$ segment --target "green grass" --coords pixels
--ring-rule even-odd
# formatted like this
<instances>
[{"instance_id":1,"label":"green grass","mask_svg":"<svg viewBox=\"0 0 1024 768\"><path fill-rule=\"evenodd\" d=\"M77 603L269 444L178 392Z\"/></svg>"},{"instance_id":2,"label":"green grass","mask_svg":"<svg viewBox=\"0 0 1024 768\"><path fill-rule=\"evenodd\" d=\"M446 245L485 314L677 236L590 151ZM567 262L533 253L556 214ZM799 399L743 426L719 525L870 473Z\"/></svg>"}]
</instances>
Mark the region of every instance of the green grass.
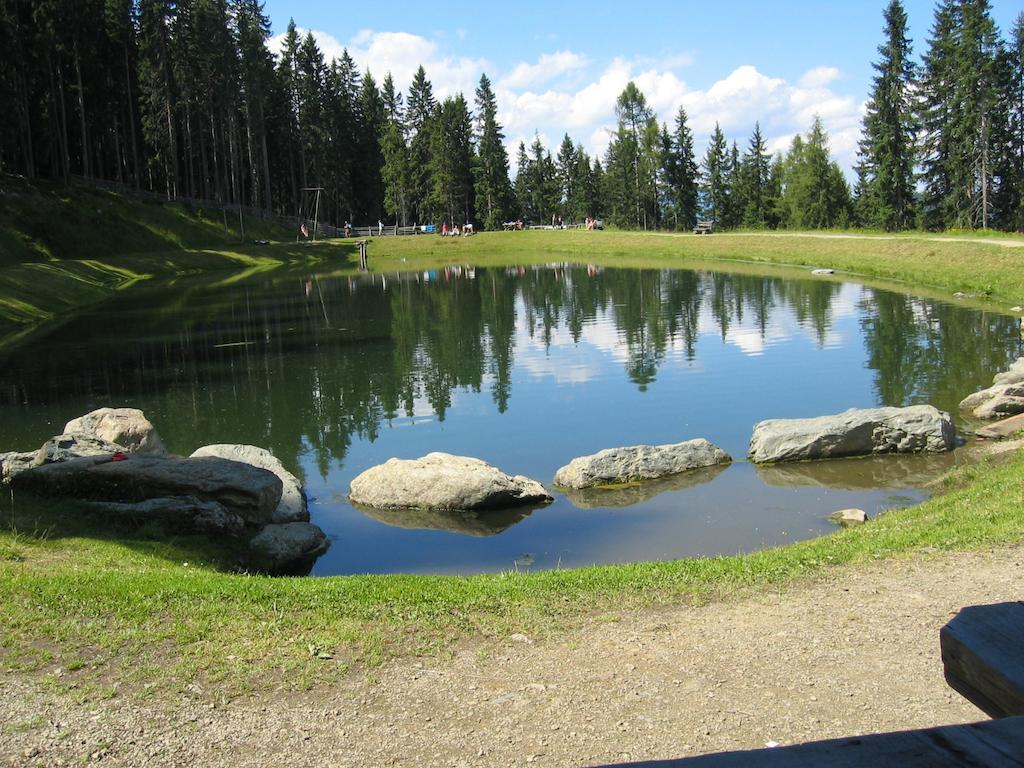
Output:
<instances>
[{"instance_id":1,"label":"green grass","mask_svg":"<svg viewBox=\"0 0 1024 768\"><path fill-rule=\"evenodd\" d=\"M506 637L517 631L540 637L576 626L585 617L620 612L659 603L708 600L751 589L780 586L830 567L933 550L954 550L1019 543L1024 539L1024 452L1000 466L984 464L961 469L950 492L919 506L886 514L862 526L804 542L746 555L539 572L457 577L399 575L277 579L223 572L232 553L212 550L210 542L196 537L164 539L118 534L67 510L35 507L15 498L0 510L7 523L0 533L0 602L6 613L0 632L0 668L46 678L55 688L83 693L82 685L142 693L181 689L195 678L228 695L280 685L302 688L327 682L356 668L365 670L392 656L445 653L468 638Z\"/></svg>"},{"instance_id":2,"label":"green grass","mask_svg":"<svg viewBox=\"0 0 1024 768\"><path fill-rule=\"evenodd\" d=\"M184 204L169 204L155 198L72 184L29 184L15 177L1 176L0 181L0 269L27 262L43 262L57 260L102 260L129 253L195 249L236 244L242 241L237 213L217 207L207 209ZM287 234L278 225L256 219L244 218L245 239L279 239Z\"/></svg>"}]
</instances>

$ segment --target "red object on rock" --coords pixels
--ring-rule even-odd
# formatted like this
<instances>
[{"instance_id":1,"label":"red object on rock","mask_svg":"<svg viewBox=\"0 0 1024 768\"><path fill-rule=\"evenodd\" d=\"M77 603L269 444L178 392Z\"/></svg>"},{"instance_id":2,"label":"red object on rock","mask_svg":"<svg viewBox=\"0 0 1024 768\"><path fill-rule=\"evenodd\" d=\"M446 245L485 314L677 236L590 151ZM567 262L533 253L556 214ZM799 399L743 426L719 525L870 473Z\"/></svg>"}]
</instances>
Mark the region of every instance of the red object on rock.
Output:
<instances>
[{"instance_id":1,"label":"red object on rock","mask_svg":"<svg viewBox=\"0 0 1024 768\"><path fill-rule=\"evenodd\" d=\"M116 462L121 461L127 460L128 457L127 454L121 451L118 451L112 454L111 460Z\"/></svg>"}]
</instances>

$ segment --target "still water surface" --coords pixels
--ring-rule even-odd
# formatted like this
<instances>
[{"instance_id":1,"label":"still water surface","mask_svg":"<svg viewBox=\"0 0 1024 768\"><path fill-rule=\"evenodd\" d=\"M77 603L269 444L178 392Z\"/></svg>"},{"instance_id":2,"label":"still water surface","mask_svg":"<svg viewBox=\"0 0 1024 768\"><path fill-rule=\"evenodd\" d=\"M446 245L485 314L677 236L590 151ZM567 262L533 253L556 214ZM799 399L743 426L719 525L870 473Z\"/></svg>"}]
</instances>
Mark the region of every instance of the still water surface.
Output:
<instances>
[{"instance_id":1,"label":"still water surface","mask_svg":"<svg viewBox=\"0 0 1024 768\"><path fill-rule=\"evenodd\" d=\"M857 505L872 514L921 501L924 485L954 459L888 458L757 468L743 461L753 424L763 419L815 416L857 407L930 403L955 413L959 398L983 385L1023 351L1016 319L847 283L683 270L620 270L553 266L343 277L275 273L231 283L196 281L139 287L16 349L0 353L0 450L35 448L75 416L106 404L144 409L172 451L185 454L208 442L250 443L268 448L305 482L313 518L334 540L313 574L380 572L460 573L560 567L748 551L830 532L829 512ZM479 457L507 471L549 483L556 469L575 457L613 446L674 442L704 436L736 457L734 465L616 492L557 494L554 504L540 509L473 516L357 511L345 499L354 475L391 457L413 458L435 450Z\"/></svg>"}]
</instances>

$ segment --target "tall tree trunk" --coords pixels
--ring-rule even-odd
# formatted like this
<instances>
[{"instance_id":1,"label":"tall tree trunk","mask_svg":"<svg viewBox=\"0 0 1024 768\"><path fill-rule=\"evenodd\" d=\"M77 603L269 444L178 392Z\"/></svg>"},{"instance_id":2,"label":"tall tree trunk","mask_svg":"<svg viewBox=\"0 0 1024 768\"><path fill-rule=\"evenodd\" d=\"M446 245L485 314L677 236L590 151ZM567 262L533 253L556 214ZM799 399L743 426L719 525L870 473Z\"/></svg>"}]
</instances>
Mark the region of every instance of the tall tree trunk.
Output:
<instances>
[{"instance_id":1,"label":"tall tree trunk","mask_svg":"<svg viewBox=\"0 0 1024 768\"><path fill-rule=\"evenodd\" d=\"M87 178L91 177L90 166L90 147L88 141L83 83L82 79L78 40L76 35L73 40L73 57L76 79L78 108L80 121L81 141L82 171L83 176Z\"/></svg>"},{"instance_id":2,"label":"tall tree trunk","mask_svg":"<svg viewBox=\"0 0 1024 768\"><path fill-rule=\"evenodd\" d=\"M60 124L61 172L64 179L67 180L70 172L70 154L68 144L67 119L63 76L63 72L60 66L60 58L58 54L56 67L58 90L58 112Z\"/></svg>"},{"instance_id":3,"label":"tall tree trunk","mask_svg":"<svg viewBox=\"0 0 1024 768\"><path fill-rule=\"evenodd\" d=\"M264 206L267 211L272 211L272 200L269 158L267 146L267 134L262 95L261 94L257 102L260 131L261 148L263 172L263 181L265 188L265 193Z\"/></svg>"},{"instance_id":4,"label":"tall tree trunk","mask_svg":"<svg viewBox=\"0 0 1024 768\"><path fill-rule=\"evenodd\" d=\"M131 82L131 71L127 43L124 47L125 78L126 86L126 96L128 112L130 139L133 165L132 170L132 177L135 188L138 189L140 181L139 162L135 122L135 111L134 100Z\"/></svg>"}]
</instances>

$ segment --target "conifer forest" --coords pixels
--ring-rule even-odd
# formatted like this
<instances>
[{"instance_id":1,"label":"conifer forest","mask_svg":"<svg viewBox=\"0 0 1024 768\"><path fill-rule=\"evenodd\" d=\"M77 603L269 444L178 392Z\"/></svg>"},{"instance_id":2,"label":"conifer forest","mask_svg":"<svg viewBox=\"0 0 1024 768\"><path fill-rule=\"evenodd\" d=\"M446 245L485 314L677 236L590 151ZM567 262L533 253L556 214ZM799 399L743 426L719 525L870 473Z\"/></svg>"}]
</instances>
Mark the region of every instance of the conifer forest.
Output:
<instances>
[{"instance_id":1,"label":"conifer forest","mask_svg":"<svg viewBox=\"0 0 1024 768\"><path fill-rule=\"evenodd\" d=\"M865 112L853 184L830 155L828 130L818 118L782 152L770 155L759 125L750 136L728 137L717 125L700 154L684 108L662 122L633 82L615 100L616 127L604 157L592 157L567 133L557 146L544 146L539 137L508 152L493 85L483 72L474 93L438 98L422 66L406 89L386 72L380 82L347 54L327 62L312 34L301 35L291 21L279 55L269 50L270 22L260 0L0 0L0 173L41 180L94 179L158 193L170 199L201 199L301 216L306 187L323 187L320 219L336 224L473 222L478 229L496 229L506 220L579 222L590 216L622 228L683 230L709 219L719 228L998 229L1024 231L1024 12L1005 35L993 22L989 0L940 0L922 53L915 55L901 0L890 1L879 24L879 47L871 55L875 72Z\"/></svg>"}]
</instances>

